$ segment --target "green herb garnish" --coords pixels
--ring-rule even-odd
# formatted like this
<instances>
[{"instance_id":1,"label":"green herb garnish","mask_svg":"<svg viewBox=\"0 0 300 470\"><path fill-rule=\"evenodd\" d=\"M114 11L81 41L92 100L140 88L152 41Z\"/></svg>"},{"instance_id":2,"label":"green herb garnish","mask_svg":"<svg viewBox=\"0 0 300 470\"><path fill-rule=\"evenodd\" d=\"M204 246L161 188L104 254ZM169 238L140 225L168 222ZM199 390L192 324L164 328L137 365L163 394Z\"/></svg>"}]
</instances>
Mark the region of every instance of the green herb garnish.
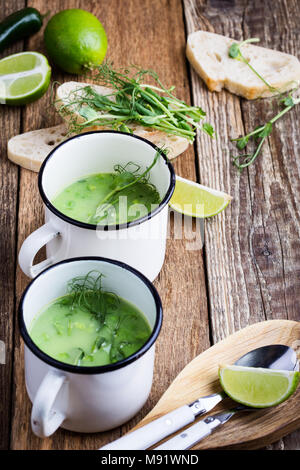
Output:
<instances>
[{"instance_id":1,"label":"green herb garnish","mask_svg":"<svg viewBox=\"0 0 300 470\"><path fill-rule=\"evenodd\" d=\"M104 337L102 336L98 336L95 341L91 349L91 354L93 354L97 352L104 344L106 341Z\"/></svg>"},{"instance_id":2,"label":"green herb garnish","mask_svg":"<svg viewBox=\"0 0 300 470\"><path fill-rule=\"evenodd\" d=\"M140 166L133 162L129 162L124 166L119 164L114 166L114 171L116 172L116 176L114 180L112 189L98 204L94 215L90 219L90 223L98 223L106 217L110 208L118 203L121 192L131 187L139 182L145 184L150 185L157 191L154 185L149 182L149 173L156 163L163 150L161 149L156 152L154 159L150 165L144 172L140 173Z\"/></svg>"},{"instance_id":3,"label":"green herb garnish","mask_svg":"<svg viewBox=\"0 0 300 470\"><path fill-rule=\"evenodd\" d=\"M63 325L58 320L54 320L53 325L58 335L63 335L64 329Z\"/></svg>"},{"instance_id":4,"label":"green herb garnish","mask_svg":"<svg viewBox=\"0 0 300 470\"><path fill-rule=\"evenodd\" d=\"M82 309L86 310L92 315L96 317L99 323L98 330L104 326L108 311L115 310L118 306L120 301L118 296L114 293L103 290L102 284L103 274L94 270L88 273L84 276L79 276L70 280L67 285L67 295L57 301L59 303L64 306L69 306L69 312L65 315L69 317L68 321L67 334L70 335L73 327L71 318L75 309ZM83 359L93 361L94 359L93 355L103 346L107 343L103 336L99 335L94 342L89 353L85 352L82 348L76 348L71 351L72 363L75 365L80 365ZM54 324L58 334L62 334L60 322L55 321ZM69 357L69 353L61 353L64 354Z\"/></svg>"},{"instance_id":5,"label":"green herb garnish","mask_svg":"<svg viewBox=\"0 0 300 470\"><path fill-rule=\"evenodd\" d=\"M279 96L279 102L284 105L284 108L279 112L269 121L265 124L258 127L248 134L232 140L232 142L236 142L236 145L239 150L243 150L248 144L249 140L257 142L255 149L252 153L240 154L236 156L233 156L233 163L236 168L241 171L253 163L259 154L265 140L272 132L273 124L297 104L300 102L299 98L294 98L291 93L294 91L290 92L285 96L277 88L273 87L253 68L249 62L243 55L241 51L241 46L245 44L259 41L259 38L251 38L239 43L233 43L229 49L229 55L232 59L239 60L246 64L255 74L268 88L271 92L276 94L277 100Z\"/></svg>"},{"instance_id":6,"label":"green herb garnish","mask_svg":"<svg viewBox=\"0 0 300 470\"><path fill-rule=\"evenodd\" d=\"M229 57L240 61L246 64L259 79L267 86L270 91L274 93L279 92L280 94L280 91L273 87L254 69L249 62L243 55L241 51L241 46L246 45L244 44L258 42L261 40L258 38L250 38L248 39L243 41L239 43L234 43L230 46L229 51Z\"/></svg>"},{"instance_id":7,"label":"green herb garnish","mask_svg":"<svg viewBox=\"0 0 300 470\"><path fill-rule=\"evenodd\" d=\"M97 67L94 81L113 90L110 95L101 95L91 86L85 86L71 93L64 104L57 108L61 115L68 118L70 132L78 133L88 127L95 125L107 127L125 132L133 132L128 126L133 123L185 138L193 142L198 128L211 136L215 135L211 125L207 123L199 124L206 114L199 106L191 106L180 100L172 93L175 87L167 88L163 85L154 71L131 67L131 71L127 70L115 71L110 64L106 63ZM142 82L146 76L154 80L155 85L146 84ZM73 112L77 113L85 120L79 123Z\"/></svg>"},{"instance_id":8,"label":"green herb garnish","mask_svg":"<svg viewBox=\"0 0 300 470\"><path fill-rule=\"evenodd\" d=\"M296 105L300 102L300 98L293 98L291 94L288 94L288 96L282 100L284 107L280 112L264 125L258 127L248 134L244 136L231 140L236 143L237 148L240 150L244 149L250 140L258 142L254 151L254 152L247 154L240 154L233 157L233 164L241 171L246 167L253 163L259 154L261 150L263 144L265 140L270 134L273 128L273 124Z\"/></svg>"},{"instance_id":9,"label":"green herb garnish","mask_svg":"<svg viewBox=\"0 0 300 470\"><path fill-rule=\"evenodd\" d=\"M67 282L65 287L67 292L61 297L56 299L44 310L42 319L38 318L34 326L33 339L42 350L57 360L78 366L99 366L112 363L128 357L140 348L150 336L151 328L147 320L139 310L131 303L105 288L106 277L96 269L84 275L77 276ZM50 327L49 334L45 333Z\"/></svg>"},{"instance_id":10,"label":"green herb garnish","mask_svg":"<svg viewBox=\"0 0 300 470\"><path fill-rule=\"evenodd\" d=\"M83 349L78 347L79 348L76 348L74 356L74 365L80 365L80 364L82 360L85 356L85 353Z\"/></svg>"},{"instance_id":11,"label":"green herb garnish","mask_svg":"<svg viewBox=\"0 0 300 470\"><path fill-rule=\"evenodd\" d=\"M113 341L113 343L110 349L110 359L111 363L114 363L123 360L125 357L124 353L121 351L119 345L116 345Z\"/></svg>"},{"instance_id":12,"label":"green herb garnish","mask_svg":"<svg viewBox=\"0 0 300 470\"><path fill-rule=\"evenodd\" d=\"M77 308L86 310L97 318L99 322L99 327L103 325L108 309L116 309L119 304L119 297L114 293L103 290L102 285L103 274L97 271L91 271L84 276L79 276L72 279L68 282L67 287L68 295L57 301L64 305L68 305L69 309L68 316L72 315L73 311ZM68 328L71 328L71 322L68 323Z\"/></svg>"}]
</instances>

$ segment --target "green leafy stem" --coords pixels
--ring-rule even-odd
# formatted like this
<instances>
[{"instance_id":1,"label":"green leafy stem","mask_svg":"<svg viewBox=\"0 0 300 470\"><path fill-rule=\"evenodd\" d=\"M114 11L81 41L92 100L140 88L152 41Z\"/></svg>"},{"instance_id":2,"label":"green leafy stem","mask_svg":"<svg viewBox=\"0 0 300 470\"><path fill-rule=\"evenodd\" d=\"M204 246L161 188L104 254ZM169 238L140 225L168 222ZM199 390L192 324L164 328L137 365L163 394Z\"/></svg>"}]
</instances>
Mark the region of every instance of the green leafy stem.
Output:
<instances>
[{"instance_id":1,"label":"green leafy stem","mask_svg":"<svg viewBox=\"0 0 300 470\"><path fill-rule=\"evenodd\" d=\"M258 38L250 38L248 39L243 41L239 43L234 43L230 46L229 51L229 57L240 61L246 64L252 71L268 88L273 93L280 92L279 90L273 87L255 70L249 62L243 55L241 51L241 46L242 46L249 43L255 43L260 41L260 39Z\"/></svg>"},{"instance_id":2,"label":"green leafy stem","mask_svg":"<svg viewBox=\"0 0 300 470\"><path fill-rule=\"evenodd\" d=\"M247 145L250 139L254 140L258 143L254 152L247 154L241 154L233 157L233 164L241 171L253 163L259 154L261 150L263 144L265 140L271 133L273 128L273 124L300 102L300 98L296 99L289 94L283 101L285 107L274 117L264 125L258 127L248 134L247 135L231 140L236 143L236 145L239 150L243 150Z\"/></svg>"},{"instance_id":3,"label":"green leafy stem","mask_svg":"<svg viewBox=\"0 0 300 470\"><path fill-rule=\"evenodd\" d=\"M208 123L199 124L206 114L199 106L191 106L180 100L172 93L175 87L167 88L163 85L155 72L151 70L140 69L135 66L131 67L135 72L131 77L129 70L115 71L109 63L105 63L96 68L96 75L92 78L95 82L112 89L112 93L108 95L101 95L91 86L85 86L71 93L66 99L64 105L59 103L58 110L63 117L68 117L70 132L79 133L85 128L95 125L112 128L120 131L133 133L128 125L133 123L159 130L166 133L183 137L193 142L197 129L202 130L213 138L215 129ZM155 85L142 83L142 79L146 76L150 76L154 80ZM75 115L74 110L85 120L79 123Z\"/></svg>"},{"instance_id":4,"label":"green leafy stem","mask_svg":"<svg viewBox=\"0 0 300 470\"><path fill-rule=\"evenodd\" d=\"M236 145L239 150L243 150L247 145L250 140L257 142L255 149L252 153L240 154L236 156L233 156L233 163L236 168L241 171L253 163L259 154L266 139L271 133L273 128L273 124L300 102L300 99L292 96L293 90L285 96L281 92L280 90L272 86L257 72L243 55L240 47L248 43L259 42L259 38L250 38L239 43L234 43L230 46L228 54L230 58L241 61L247 65L252 71L268 88L279 99L280 103L284 105L284 108L269 121L265 124L257 127L251 132L246 135L240 137L232 140L232 142L236 142Z\"/></svg>"},{"instance_id":5,"label":"green leafy stem","mask_svg":"<svg viewBox=\"0 0 300 470\"><path fill-rule=\"evenodd\" d=\"M157 162L159 157L164 149L159 149L156 153L154 158L151 164L140 175L138 172L140 168L139 166L131 162L127 163L123 168L121 165L116 165L114 168L116 172L116 177L114 180L114 186L112 190L98 203L95 213L90 219L90 223L99 223L102 219L106 217L107 212L109 208L118 202L120 192L131 187L139 182L143 182L145 184L150 184L148 178L150 172ZM134 166L135 170L130 172L130 166ZM156 190L155 186L152 187Z\"/></svg>"}]
</instances>

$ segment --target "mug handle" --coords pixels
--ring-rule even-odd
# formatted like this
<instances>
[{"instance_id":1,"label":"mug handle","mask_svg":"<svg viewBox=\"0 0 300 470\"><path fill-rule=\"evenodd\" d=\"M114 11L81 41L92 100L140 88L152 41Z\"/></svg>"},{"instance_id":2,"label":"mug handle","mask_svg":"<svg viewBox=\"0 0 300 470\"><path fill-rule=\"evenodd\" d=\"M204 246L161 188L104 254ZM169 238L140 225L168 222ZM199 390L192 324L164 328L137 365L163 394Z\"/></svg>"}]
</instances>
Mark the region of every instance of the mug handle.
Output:
<instances>
[{"instance_id":1,"label":"mug handle","mask_svg":"<svg viewBox=\"0 0 300 470\"><path fill-rule=\"evenodd\" d=\"M49 258L33 266L33 261L35 256L39 250L41 248L46 244L55 238L60 234L53 226L50 222L48 222L29 235L25 240L22 245L20 250L18 259L20 267L25 274L29 277L33 278L39 274L43 269L49 266L53 263L53 259Z\"/></svg>"},{"instance_id":2,"label":"mug handle","mask_svg":"<svg viewBox=\"0 0 300 470\"><path fill-rule=\"evenodd\" d=\"M44 438L49 436L57 430L66 418L65 414L53 408L54 403L61 388L65 384L67 380L66 376L58 371L51 368L42 381L34 399L31 416L31 423L32 431L39 437Z\"/></svg>"}]
</instances>

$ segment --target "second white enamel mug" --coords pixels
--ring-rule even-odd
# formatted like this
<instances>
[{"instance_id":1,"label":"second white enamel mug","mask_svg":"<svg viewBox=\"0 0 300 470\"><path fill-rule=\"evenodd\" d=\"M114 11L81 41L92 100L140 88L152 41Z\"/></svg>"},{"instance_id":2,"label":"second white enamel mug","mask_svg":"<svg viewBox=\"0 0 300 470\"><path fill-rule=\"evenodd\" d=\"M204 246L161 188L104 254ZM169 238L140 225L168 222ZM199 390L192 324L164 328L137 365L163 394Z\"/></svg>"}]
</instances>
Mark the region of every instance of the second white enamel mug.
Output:
<instances>
[{"instance_id":1,"label":"second white enamel mug","mask_svg":"<svg viewBox=\"0 0 300 470\"><path fill-rule=\"evenodd\" d=\"M65 260L46 269L35 278L27 287L20 301L19 310L19 322L20 332L25 343L25 377L27 392L33 404L31 419L33 433L41 437L48 437L59 427L78 432L98 432L114 428L129 420L141 409L148 397L152 383L155 346L162 324L162 307L160 298L155 288L147 278L126 264L117 261L95 257L84 257ZM100 366L80 366L63 363L47 355L32 341L29 331L33 320L44 307L55 299L65 295L67 282L74 277L83 276L95 270L103 274L103 288L115 293L137 307L147 318L152 333L143 346L132 355L116 363Z\"/></svg>"},{"instance_id":2,"label":"second white enamel mug","mask_svg":"<svg viewBox=\"0 0 300 470\"><path fill-rule=\"evenodd\" d=\"M163 152L150 173L150 182L156 186L161 198L161 203L148 215L127 223L112 227L89 224L78 221L67 216L55 208L51 202L56 195L67 186L87 175L114 171L114 165L119 164L124 165L130 161L139 165L142 172L152 163L158 149L154 144L137 136L114 131L96 131L74 136L60 144L51 152L43 163L39 173L39 191L45 205L45 224L27 237L22 246L19 255L19 265L26 275L33 278L44 269L52 264L65 259L81 256L100 256L125 262L141 272L150 280L154 280L161 270L165 256L168 216L168 203L173 193L175 185L175 174L172 166ZM33 265L35 254L46 244L47 259L39 264Z\"/></svg>"}]
</instances>

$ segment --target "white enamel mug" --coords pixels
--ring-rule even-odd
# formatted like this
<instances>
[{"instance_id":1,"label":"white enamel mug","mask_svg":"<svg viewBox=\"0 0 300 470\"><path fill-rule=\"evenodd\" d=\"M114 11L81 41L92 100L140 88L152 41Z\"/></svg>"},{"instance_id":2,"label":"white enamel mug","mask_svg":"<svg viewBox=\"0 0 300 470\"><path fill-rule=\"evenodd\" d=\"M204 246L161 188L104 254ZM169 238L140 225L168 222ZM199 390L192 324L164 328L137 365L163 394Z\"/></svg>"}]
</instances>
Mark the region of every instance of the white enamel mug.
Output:
<instances>
[{"instance_id":1,"label":"white enamel mug","mask_svg":"<svg viewBox=\"0 0 300 470\"><path fill-rule=\"evenodd\" d=\"M67 186L82 178L95 173L113 172L116 164L124 165L130 161L139 165L142 173L152 163L158 149L153 143L134 135L112 131L95 131L75 136L58 145L48 156L43 163L39 173L39 191L45 205L45 224L27 237L22 246L19 255L19 265L26 275L33 278L46 267L63 259L81 256L100 256L125 262L140 271L151 280L155 279L161 270L165 256L168 216L168 203L173 193L175 185L175 173L166 156L162 152L157 162L150 172L150 182L156 186L161 198L161 203L148 215L127 223L113 226L87 224L68 217L55 208L51 202L56 195ZM33 266L35 254L46 244L46 260Z\"/></svg>"},{"instance_id":2,"label":"white enamel mug","mask_svg":"<svg viewBox=\"0 0 300 470\"><path fill-rule=\"evenodd\" d=\"M160 331L162 322L162 307L160 298L155 288L147 278L133 268L121 262L97 257L82 257L62 261L46 269L33 280L26 289L21 299L19 307L19 328L25 344L25 378L28 395L33 404L31 422L33 432L40 437L48 437L59 427L78 432L98 432L108 430L120 425L127 421L137 413L147 400L152 385L155 343ZM152 330L149 339L136 353L116 363L103 366L79 366L66 364L50 357L37 347L30 337L29 330L32 320L45 305L66 293L66 284L73 277L85 275L92 270L98 270L104 275L102 284L103 288L115 293L135 305L146 317Z\"/></svg>"}]
</instances>

